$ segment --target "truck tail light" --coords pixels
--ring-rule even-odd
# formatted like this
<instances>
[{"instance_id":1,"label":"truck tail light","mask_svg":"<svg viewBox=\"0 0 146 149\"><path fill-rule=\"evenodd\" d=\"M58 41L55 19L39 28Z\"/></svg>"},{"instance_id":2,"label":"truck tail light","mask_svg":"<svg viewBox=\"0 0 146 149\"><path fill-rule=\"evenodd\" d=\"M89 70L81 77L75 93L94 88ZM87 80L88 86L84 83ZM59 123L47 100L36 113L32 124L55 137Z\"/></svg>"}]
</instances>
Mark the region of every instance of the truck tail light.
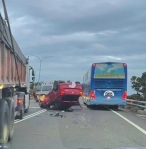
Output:
<instances>
[{"instance_id":1,"label":"truck tail light","mask_svg":"<svg viewBox=\"0 0 146 149\"><path fill-rule=\"evenodd\" d=\"M124 91L123 96L122 94L122 99L125 100L127 99L127 91Z\"/></svg>"},{"instance_id":2,"label":"truck tail light","mask_svg":"<svg viewBox=\"0 0 146 149\"><path fill-rule=\"evenodd\" d=\"M91 99L95 99L95 92L96 91L92 90L90 92L90 97Z\"/></svg>"},{"instance_id":3,"label":"truck tail light","mask_svg":"<svg viewBox=\"0 0 146 149\"><path fill-rule=\"evenodd\" d=\"M17 99L17 104L22 104L22 99Z\"/></svg>"}]
</instances>

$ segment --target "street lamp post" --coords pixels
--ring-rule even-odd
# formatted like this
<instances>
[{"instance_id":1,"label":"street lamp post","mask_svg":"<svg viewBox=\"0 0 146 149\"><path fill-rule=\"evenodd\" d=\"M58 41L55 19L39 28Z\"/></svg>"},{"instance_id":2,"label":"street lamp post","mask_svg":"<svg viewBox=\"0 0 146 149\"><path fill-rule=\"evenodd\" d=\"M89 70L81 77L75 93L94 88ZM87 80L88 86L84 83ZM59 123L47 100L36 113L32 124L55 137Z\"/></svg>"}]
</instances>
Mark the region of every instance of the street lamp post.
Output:
<instances>
[{"instance_id":1,"label":"street lamp post","mask_svg":"<svg viewBox=\"0 0 146 149\"><path fill-rule=\"evenodd\" d=\"M36 76L36 72L40 70L39 68L38 70L34 70ZM36 83L34 83L34 88L36 88L36 84L35 86Z\"/></svg>"},{"instance_id":2,"label":"street lamp post","mask_svg":"<svg viewBox=\"0 0 146 149\"><path fill-rule=\"evenodd\" d=\"M54 56L47 56L42 58L42 60L39 56L33 55L31 56L37 57L40 61L39 76L38 79L38 84L40 80L41 68L42 61L46 58L52 57Z\"/></svg>"}]
</instances>

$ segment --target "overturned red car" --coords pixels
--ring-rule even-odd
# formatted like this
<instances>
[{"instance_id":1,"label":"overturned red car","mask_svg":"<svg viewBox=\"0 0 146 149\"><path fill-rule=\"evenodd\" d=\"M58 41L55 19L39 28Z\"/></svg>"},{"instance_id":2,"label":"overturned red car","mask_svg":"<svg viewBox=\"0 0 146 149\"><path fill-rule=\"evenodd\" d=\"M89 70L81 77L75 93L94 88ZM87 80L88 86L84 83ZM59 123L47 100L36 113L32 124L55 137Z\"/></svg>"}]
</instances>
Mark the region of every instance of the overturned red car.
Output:
<instances>
[{"instance_id":1,"label":"overturned red car","mask_svg":"<svg viewBox=\"0 0 146 149\"><path fill-rule=\"evenodd\" d=\"M83 92L82 89L82 85L78 82L72 82L58 81L54 81L53 88L45 97L43 101L41 102L40 107L43 108L47 108L55 110L66 110L73 106L78 104L81 108L81 106L79 102L79 97L82 96Z\"/></svg>"}]
</instances>

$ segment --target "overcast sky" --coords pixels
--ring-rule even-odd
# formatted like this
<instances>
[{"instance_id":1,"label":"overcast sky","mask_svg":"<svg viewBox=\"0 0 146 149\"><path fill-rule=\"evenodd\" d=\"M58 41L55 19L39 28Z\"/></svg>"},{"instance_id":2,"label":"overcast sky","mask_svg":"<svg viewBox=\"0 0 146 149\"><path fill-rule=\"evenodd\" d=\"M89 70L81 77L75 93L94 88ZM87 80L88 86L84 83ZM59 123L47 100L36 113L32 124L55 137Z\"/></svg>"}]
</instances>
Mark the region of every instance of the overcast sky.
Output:
<instances>
[{"instance_id":1,"label":"overcast sky","mask_svg":"<svg viewBox=\"0 0 146 149\"><path fill-rule=\"evenodd\" d=\"M130 82L130 78L134 75L139 76L146 70L146 12L145 5L146 7L146 0L40 0L6 0L7 9L9 14L12 32L23 53L27 56L30 56L30 64L36 71L36 80L38 79L39 59L30 55L35 55L41 58L48 56L54 56L45 59L42 61L41 80L52 80L59 79L77 81L77 80L82 82L82 78L93 62L105 62L107 61L124 62L128 63L128 82ZM128 83L128 91L130 95L132 92L130 85L132 84Z\"/></svg>"}]
</instances>

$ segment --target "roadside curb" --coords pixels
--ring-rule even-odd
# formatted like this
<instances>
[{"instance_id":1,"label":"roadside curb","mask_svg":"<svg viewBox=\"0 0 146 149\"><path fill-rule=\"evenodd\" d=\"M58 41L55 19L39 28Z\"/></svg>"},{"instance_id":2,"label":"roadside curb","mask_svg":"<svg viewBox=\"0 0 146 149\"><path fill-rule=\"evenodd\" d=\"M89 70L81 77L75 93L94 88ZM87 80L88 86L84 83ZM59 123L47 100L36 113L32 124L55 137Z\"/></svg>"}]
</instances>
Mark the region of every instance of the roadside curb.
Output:
<instances>
[{"instance_id":1,"label":"roadside curb","mask_svg":"<svg viewBox=\"0 0 146 149\"><path fill-rule=\"evenodd\" d=\"M138 108L139 107L134 107L127 105L123 108L126 109L127 109L135 113L143 115L146 115L146 109Z\"/></svg>"}]
</instances>

